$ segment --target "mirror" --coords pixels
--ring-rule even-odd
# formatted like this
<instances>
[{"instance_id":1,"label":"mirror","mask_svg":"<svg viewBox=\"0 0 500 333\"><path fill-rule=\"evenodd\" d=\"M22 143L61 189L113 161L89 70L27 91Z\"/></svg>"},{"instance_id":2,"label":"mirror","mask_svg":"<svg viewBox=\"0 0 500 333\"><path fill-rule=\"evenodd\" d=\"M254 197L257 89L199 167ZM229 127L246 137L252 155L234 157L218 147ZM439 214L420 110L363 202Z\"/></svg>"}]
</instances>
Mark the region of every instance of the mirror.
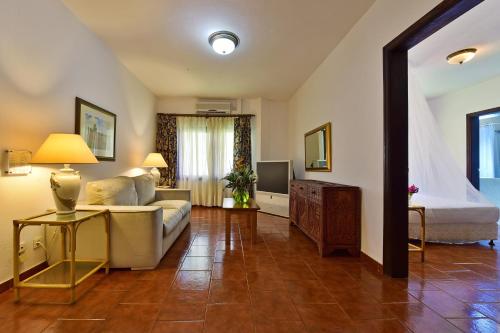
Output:
<instances>
[{"instance_id":1,"label":"mirror","mask_svg":"<svg viewBox=\"0 0 500 333\"><path fill-rule=\"evenodd\" d=\"M305 167L306 171L331 171L331 123L329 122L305 134Z\"/></svg>"}]
</instances>

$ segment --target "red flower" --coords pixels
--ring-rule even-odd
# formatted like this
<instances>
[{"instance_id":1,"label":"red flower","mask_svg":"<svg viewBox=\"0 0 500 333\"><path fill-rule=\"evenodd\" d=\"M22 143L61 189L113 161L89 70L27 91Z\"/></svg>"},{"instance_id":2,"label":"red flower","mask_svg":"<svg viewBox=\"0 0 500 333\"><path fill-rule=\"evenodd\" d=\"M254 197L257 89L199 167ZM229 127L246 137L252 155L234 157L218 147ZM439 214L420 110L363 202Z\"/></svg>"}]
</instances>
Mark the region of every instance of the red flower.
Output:
<instances>
[{"instance_id":1,"label":"red flower","mask_svg":"<svg viewBox=\"0 0 500 333\"><path fill-rule=\"evenodd\" d=\"M412 185L408 187L408 193L410 194L414 194L419 192L419 188L416 185L412 184Z\"/></svg>"}]
</instances>

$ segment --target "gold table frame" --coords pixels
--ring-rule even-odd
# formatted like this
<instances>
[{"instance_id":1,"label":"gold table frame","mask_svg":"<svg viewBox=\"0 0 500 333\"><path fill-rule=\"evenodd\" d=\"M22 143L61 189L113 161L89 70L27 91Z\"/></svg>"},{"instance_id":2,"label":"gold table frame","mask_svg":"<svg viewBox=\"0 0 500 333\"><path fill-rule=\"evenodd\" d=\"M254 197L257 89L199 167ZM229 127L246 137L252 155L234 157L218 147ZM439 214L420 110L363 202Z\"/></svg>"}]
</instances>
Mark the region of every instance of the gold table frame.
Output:
<instances>
[{"instance_id":1,"label":"gold table frame","mask_svg":"<svg viewBox=\"0 0 500 333\"><path fill-rule=\"evenodd\" d=\"M408 212L412 211L417 212L420 216L420 246L415 245L410 243L408 243L408 251L413 252L420 252L421 254L421 262L424 262L425 258L425 239L426 235L425 230L425 208L424 206L416 205L412 205L408 207Z\"/></svg>"},{"instance_id":2,"label":"gold table frame","mask_svg":"<svg viewBox=\"0 0 500 333\"><path fill-rule=\"evenodd\" d=\"M75 288L86 279L104 267L106 275L109 273L110 253L110 213L108 209L96 211L86 210L77 210L75 214L62 215L58 215L53 211L23 219L13 221L13 285L16 303L20 300L20 288L54 288L71 289L71 298L70 305L76 301L76 292ZM20 234L23 228L33 225L44 225L57 226L61 228L61 249L62 259L30 277L20 281L19 262ZM84 222L103 215L105 221L106 243L106 256L104 260L77 260L75 256L76 250L76 234L80 225ZM63 270L63 275L67 269L69 265L69 282L65 283L35 282L45 277L58 270ZM67 259L67 253L66 236L68 229L70 236L69 246L70 250L70 259ZM84 274L77 279L76 272L79 265L83 267ZM81 217L75 216L79 213L83 213Z\"/></svg>"}]
</instances>

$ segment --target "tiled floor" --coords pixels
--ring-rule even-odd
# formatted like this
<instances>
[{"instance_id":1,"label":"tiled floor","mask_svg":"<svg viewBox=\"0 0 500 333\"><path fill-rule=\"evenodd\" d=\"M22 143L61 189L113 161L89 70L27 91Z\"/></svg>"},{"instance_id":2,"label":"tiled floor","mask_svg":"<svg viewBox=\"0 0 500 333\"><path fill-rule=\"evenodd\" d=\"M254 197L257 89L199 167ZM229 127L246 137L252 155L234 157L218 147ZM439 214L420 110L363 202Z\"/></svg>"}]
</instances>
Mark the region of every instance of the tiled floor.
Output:
<instances>
[{"instance_id":1,"label":"tiled floor","mask_svg":"<svg viewBox=\"0 0 500 333\"><path fill-rule=\"evenodd\" d=\"M11 291L0 295L0 332L173 332L177 333L218 332L253 333L276 332L371 332L500 332L500 282L498 278L500 264L496 250L490 250L486 244L460 246L428 245L427 262L420 264L418 254L411 255L411 278L397 280L377 275L356 258L344 257L319 258L313 243L293 227L289 227L287 220L262 214L258 218L259 243L252 246L246 239L246 228L234 220L231 247L225 248L223 214L220 209L206 209L194 208L192 222L155 271L113 271L108 277L100 273L79 289L79 301L71 306L53 303L67 299L67 292L39 290L23 292L21 304L13 304Z\"/></svg>"}]
</instances>

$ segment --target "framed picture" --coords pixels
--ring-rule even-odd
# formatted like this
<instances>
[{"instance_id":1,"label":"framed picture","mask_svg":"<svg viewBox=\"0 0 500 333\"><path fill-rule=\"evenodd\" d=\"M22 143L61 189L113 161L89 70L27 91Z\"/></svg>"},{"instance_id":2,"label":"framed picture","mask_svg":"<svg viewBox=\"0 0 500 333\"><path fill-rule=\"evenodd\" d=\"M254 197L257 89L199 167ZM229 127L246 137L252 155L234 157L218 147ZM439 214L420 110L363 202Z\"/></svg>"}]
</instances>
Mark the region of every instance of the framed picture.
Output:
<instances>
[{"instance_id":1,"label":"framed picture","mask_svg":"<svg viewBox=\"0 0 500 333\"><path fill-rule=\"evenodd\" d=\"M108 111L80 98L76 97L75 108L75 133L80 134L98 160L105 161L115 161L116 133L116 115Z\"/></svg>"}]
</instances>

